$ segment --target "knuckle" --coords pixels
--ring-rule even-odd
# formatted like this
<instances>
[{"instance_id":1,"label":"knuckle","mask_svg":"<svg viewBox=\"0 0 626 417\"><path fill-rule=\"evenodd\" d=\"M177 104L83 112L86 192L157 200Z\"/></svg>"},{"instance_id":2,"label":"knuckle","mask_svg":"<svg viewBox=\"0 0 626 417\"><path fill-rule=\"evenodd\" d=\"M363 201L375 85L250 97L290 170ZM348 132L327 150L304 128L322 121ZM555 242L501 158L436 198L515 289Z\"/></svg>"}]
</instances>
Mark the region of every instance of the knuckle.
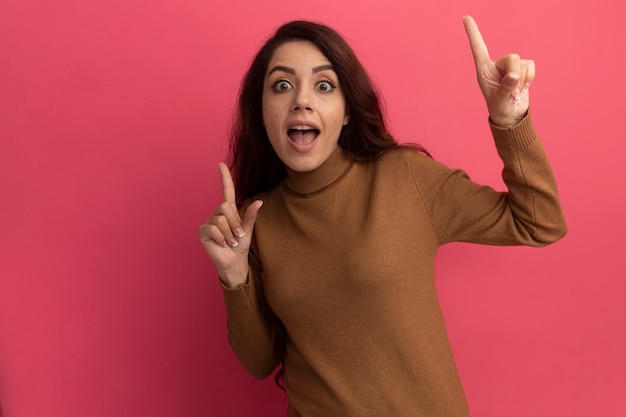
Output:
<instances>
[{"instance_id":1,"label":"knuckle","mask_svg":"<svg viewBox=\"0 0 626 417\"><path fill-rule=\"evenodd\" d=\"M229 225L228 221L225 216L221 215L220 215L213 217L212 225L215 227L219 228L220 230L224 230L229 229Z\"/></svg>"},{"instance_id":2,"label":"knuckle","mask_svg":"<svg viewBox=\"0 0 626 417\"><path fill-rule=\"evenodd\" d=\"M213 224L205 224L200 227L198 232L201 240L211 240L218 241L223 238L223 236L219 229Z\"/></svg>"},{"instance_id":3,"label":"knuckle","mask_svg":"<svg viewBox=\"0 0 626 417\"><path fill-rule=\"evenodd\" d=\"M236 205L235 207L234 203L227 201L225 201L221 203L220 208L222 210L225 212L236 212L237 210Z\"/></svg>"},{"instance_id":4,"label":"knuckle","mask_svg":"<svg viewBox=\"0 0 626 417\"><path fill-rule=\"evenodd\" d=\"M214 224L209 224L205 229L206 233L209 237L213 237L219 234L220 234L219 228Z\"/></svg>"},{"instance_id":5,"label":"knuckle","mask_svg":"<svg viewBox=\"0 0 626 417\"><path fill-rule=\"evenodd\" d=\"M209 227L208 222L206 222L198 227L198 234L201 236L205 235Z\"/></svg>"},{"instance_id":6,"label":"knuckle","mask_svg":"<svg viewBox=\"0 0 626 417\"><path fill-rule=\"evenodd\" d=\"M214 217L220 215L227 213L230 208L230 206L228 202L224 201L219 205L214 213Z\"/></svg>"}]
</instances>

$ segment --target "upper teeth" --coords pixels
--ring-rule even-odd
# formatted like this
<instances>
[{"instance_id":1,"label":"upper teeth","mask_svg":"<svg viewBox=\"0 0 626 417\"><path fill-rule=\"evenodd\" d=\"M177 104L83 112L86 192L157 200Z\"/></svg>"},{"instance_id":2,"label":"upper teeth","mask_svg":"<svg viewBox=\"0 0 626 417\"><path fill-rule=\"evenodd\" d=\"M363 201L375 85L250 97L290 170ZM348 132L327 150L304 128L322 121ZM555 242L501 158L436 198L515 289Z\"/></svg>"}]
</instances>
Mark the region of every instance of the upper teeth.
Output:
<instances>
[{"instance_id":1,"label":"upper teeth","mask_svg":"<svg viewBox=\"0 0 626 417\"><path fill-rule=\"evenodd\" d=\"M307 125L295 125L297 126L293 126L292 129L299 130L313 130L315 129L311 126Z\"/></svg>"}]
</instances>

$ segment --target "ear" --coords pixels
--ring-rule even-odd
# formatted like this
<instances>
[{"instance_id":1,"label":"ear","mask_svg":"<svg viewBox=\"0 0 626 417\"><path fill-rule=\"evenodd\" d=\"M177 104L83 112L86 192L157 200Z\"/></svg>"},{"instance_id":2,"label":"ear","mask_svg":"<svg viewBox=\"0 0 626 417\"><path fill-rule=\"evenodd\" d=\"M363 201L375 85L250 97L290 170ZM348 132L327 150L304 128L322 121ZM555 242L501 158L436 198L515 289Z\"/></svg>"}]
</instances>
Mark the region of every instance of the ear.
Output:
<instances>
[{"instance_id":1,"label":"ear","mask_svg":"<svg viewBox=\"0 0 626 417\"><path fill-rule=\"evenodd\" d=\"M344 124L344 126L348 124L349 122L349 120L350 116L348 115L347 114L344 118L343 126Z\"/></svg>"}]
</instances>

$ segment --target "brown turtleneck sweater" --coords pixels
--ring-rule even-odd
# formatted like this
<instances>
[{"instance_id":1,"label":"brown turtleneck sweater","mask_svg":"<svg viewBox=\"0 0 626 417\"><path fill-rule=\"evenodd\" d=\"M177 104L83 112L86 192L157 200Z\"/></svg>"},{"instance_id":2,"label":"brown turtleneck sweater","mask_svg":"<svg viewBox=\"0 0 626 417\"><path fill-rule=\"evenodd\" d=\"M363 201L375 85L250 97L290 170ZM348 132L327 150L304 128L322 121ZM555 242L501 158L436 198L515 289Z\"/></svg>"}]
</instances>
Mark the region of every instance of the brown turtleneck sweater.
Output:
<instances>
[{"instance_id":1,"label":"brown turtleneck sweater","mask_svg":"<svg viewBox=\"0 0 626 417\"><path fill-rule=\"evenodd\" d=\"M513 128L502 129L491 126L497 148L505 166L503 176L509 193L500 193L470 181L464 172L450 169L409 149L391 150L373 162L351 162L339 148L319 169L304 173L290 172L284 181L260 197L264 202L255 226L248 284L233 290L224 289L230 344L245 368L255 377L264 378L280 363L279 351L285 350L285 382L289 399L288 416L317 417L339 416L452 417L470 415L449 344L435 288L433 267L437 248L446 242L459 241L489 244L542 246L560 239L567 232L552 170L528 117ZM280 337L266 311L272 311L286 329L286 336Z\"/></svg>"}]
</instances>

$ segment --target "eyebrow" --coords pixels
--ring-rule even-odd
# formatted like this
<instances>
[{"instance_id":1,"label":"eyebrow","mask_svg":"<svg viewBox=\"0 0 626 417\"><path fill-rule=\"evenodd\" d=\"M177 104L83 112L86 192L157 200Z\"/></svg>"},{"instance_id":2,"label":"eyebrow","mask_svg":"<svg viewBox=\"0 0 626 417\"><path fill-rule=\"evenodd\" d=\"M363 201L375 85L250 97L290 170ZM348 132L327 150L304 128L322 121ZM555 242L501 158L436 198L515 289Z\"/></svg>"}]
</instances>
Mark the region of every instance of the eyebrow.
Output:
<instances>
[{"instance_id":1,"label":"eyebrow","mask_svg":"<svg viewBox=\"0 0 626 417\"><path fill-rule=\"evenodd\" d=\"M280 71L288 73L294 75L296 73L294 69L289 67L278 65L274 67L268 72L268 76L272 74L273 72ZM312 69L312 73L315 73L326 70L332 70L334 71L332 64L326 64L319 66L315 67Z\"/></svg>"}]
</instances>

